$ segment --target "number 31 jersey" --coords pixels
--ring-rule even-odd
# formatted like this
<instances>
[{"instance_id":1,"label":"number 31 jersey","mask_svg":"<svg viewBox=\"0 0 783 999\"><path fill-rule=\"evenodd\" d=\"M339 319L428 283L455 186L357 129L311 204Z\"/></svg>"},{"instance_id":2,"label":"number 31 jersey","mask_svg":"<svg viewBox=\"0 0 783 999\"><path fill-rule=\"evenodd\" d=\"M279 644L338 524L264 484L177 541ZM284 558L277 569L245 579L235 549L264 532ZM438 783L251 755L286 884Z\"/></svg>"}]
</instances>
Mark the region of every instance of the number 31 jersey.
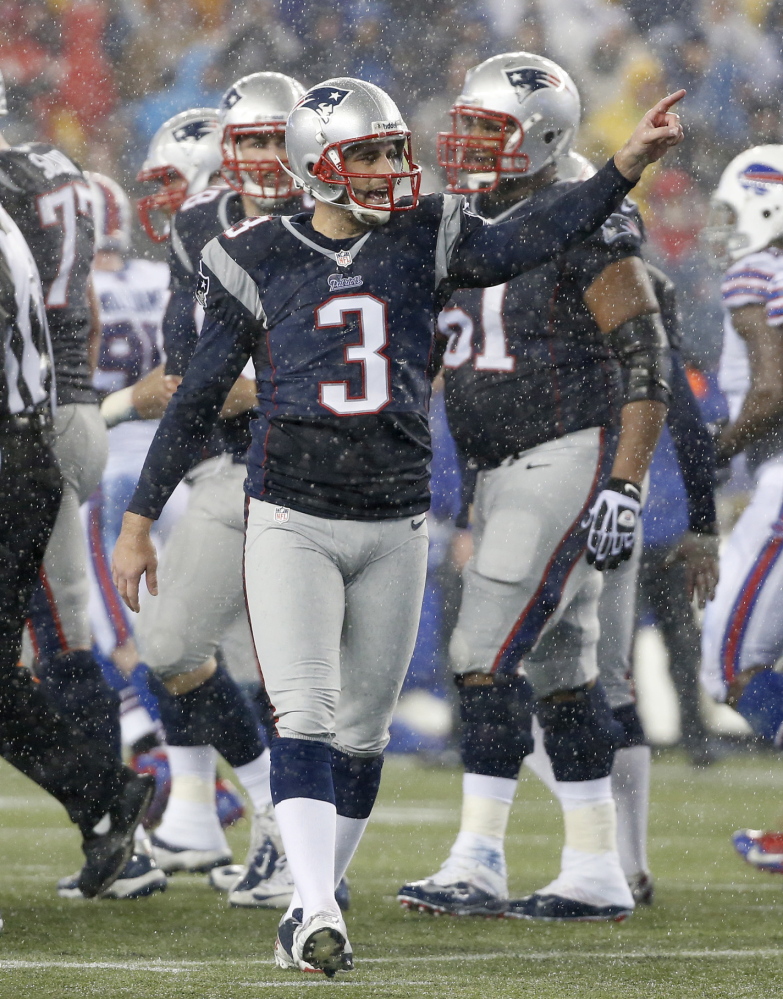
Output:
<instances>
[{"instance_id":1,"label":"number 31 jersey","mask_svg":"<svg viewBox=\"0 0 783 999\"><path fill-rule=\"evenodd\" d=\"M0 201L22 231L38 267L43 288L54 358L58 402L63 403L94 402L96 397L91 385L88 351L90 316L87 287L94 251L94 230L91 190L80 168L63 153L49 144L33 142L0 151Z\"/></svg>"}]
</instances>

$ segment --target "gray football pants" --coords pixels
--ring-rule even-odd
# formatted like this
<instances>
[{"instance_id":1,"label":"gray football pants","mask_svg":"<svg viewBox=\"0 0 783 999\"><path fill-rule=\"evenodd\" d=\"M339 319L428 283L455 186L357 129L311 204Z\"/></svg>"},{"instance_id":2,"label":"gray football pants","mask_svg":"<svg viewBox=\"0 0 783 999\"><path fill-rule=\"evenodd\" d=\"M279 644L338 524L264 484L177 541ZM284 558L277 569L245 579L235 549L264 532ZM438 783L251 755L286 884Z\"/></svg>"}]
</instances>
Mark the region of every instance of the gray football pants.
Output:
<instances>
[{"instance_id":1,"label":"gray football pants","mask_svg":"<svg viewBox=\"0 0 783 999\"><path fill-rule=\"evenodd\" d=\"M463 592L458 621L450 643L451 662L456 673L514 672L521 661L538 697L581 686L597 677L598 608L602 577L584 558L585 535L580 525L611 465L613 449L604 430L590 428L547 442L494 469L479 473L474 501L474 553L463 574Z\"/></svg>"},{"instance_id":2,"label":"gray football pants","mask_svg":"<svg viewBox=\"0 0 783 999\"><path fill-rule=\"evenodd\" d=\"M428 548L427 522L423 514L399 520L367 521L325 519L249 499L245 551L245 578L252 631L266 689L274 707L280 736L325 742L350 755L372 757L381 753L387 744L390 721L414 649L424 590Z\"/></svg>"},{"instance_id":3,"label":"gray football pants","mask_svg":"<svg viewBox=\"0 0 783 999\"><path fill-rule=\"evenodd\" d=\"M603 573L603 587L599 604L600 636L597 653L601 681L613 710L636 701L632 675L631 655L636 623L636 607L638 583L643 546L642 532L639 530L631 557L617 568Z\"/></svg>"},{"instance_id":4,"label":"gray football pants","mask_svg":"<svg viewBox=\"0 0 783 999\"><path fill-rule=\"evenodd\" d=\"M232 676L240 682L258 680L258 674L245 605L242 576L244 529L244 480L247 472L244 464L234 463L229 455L222 455L199 464L188 477L191 487L187 509L171 531L159 567L159 595L142 603L136 634L141 657L162 681L198 668L222 646Z\"/></svg>"},{"instance_id":5,"label":"gray football pants","mask_svg":"<svg viewBox=\"0 0 783 999\"><path fill-rule=\"evenodd\" d=\"M88 611L89 597L88 552L79 512L80 505L87 500L99 485L108 454L108 436L106 426L97 404L66 404L57 409L54 419L53 451L63 479L63 493L60 508L47 548L43 564L42 585L33 598L31 623L37 649L46 657L76 649L90 649L92 638Z\"/></svg>"}]
</instances>

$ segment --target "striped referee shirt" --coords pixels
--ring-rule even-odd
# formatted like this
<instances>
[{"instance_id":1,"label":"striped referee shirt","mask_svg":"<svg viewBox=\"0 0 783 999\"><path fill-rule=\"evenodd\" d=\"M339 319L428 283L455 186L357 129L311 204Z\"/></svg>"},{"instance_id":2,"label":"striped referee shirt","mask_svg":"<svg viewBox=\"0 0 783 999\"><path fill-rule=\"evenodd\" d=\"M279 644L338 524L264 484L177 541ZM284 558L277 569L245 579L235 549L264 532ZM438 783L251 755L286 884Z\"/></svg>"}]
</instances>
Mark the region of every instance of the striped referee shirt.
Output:
<instances>
[{"instance_id":1,"label":"striped referee shirt","mask_svg":"<svg viewBox=\"0 0 783 999\"><path fill-rule=\"evenodd\" d=\"M9 416L29 413L55 403L50 344L42 290L37 267L21 232L6 211L0 205L0 332L2 339L0 350L0 421Z\"/></svg>"}]
</instances>

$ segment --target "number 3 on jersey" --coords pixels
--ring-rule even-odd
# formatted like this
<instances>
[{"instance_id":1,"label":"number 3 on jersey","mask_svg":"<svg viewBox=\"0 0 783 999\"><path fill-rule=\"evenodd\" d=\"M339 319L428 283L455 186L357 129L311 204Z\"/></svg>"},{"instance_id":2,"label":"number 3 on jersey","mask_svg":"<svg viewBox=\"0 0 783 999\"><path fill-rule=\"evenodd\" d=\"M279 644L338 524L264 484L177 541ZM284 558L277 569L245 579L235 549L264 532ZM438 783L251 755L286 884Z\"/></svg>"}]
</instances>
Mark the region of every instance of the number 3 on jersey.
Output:
<instances>
[{"instance_id":1,"label":"number 3 on jersey","mask_svg":"<svg viewBox=\"0 0 783 999\"><path fill-rule=\"evenodd\" d=\"M391 400L389 360L382 352L387 345L388 337L385 302L368 294L332 297L316 309L315 317L317 328L343 327L347 325L346 317L351 314L357 315L361 338L359 342L345 347L345 359L347 363L358 363L362 365L362 394L358 396L349 396L350 385L347 381L320 383L320 404L337 415L353 415L374 414L383 409Z\"/></svg>"}]
</instances>

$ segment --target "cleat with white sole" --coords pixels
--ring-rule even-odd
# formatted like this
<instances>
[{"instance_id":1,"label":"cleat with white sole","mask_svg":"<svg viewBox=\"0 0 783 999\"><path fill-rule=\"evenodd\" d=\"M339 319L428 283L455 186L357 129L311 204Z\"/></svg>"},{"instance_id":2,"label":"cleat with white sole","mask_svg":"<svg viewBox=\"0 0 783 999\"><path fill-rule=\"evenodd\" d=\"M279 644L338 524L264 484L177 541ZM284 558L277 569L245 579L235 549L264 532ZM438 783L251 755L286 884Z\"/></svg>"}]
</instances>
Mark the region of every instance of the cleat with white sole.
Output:
<instances>
[{"instance_id":1,"label":"cleat with white sole","mask_svg":"<svg viewBox=\"0 0 783 999\"><path fill-rule=\"evenodd\" d=\"M149 896L166 890L168 881L165 873L159 869L152 858L143 854L135 854L128 860L118 878L98 897L106 899L122 899L131 900ZM85 897L79 888L79 871L75 874L61 879L57 884L57 893L61 898L74 899L81 899Z\"/></svg>"},{"instance_id":2,"label":"cleat with white sole","mask_svg":"<svg viewBox=\"0 0 783 999\"><path fill-rule=\"evenodd\" d=\"M152 855L159 868L167 874L183 871L191 873L206 873L215 868L230 864L232 859L231 853L224 849L210 850L199 850L176 846L166 842L153 834L150 838Z\"/></svg>"},{"instance_id":3,"label":"cleat with white sole","mask_svg":"<svg viewBox=\"0 0 783 999\"><path fill-rule=\"evenodd\" d=\"M224 892L230 891L245 875L247 869L244 865L231 864L214 868L209 872L208 879L209 885L217 891Z\"/></svg>"},{"instance_id":4,"label":"cleat with white sole","mask_svg":"<svg viewBox=\"0 0 783 999\"><path fill-rule=\"evenodd\" d=\"M250 843L242 877L230 888L228 899L230 904L235 907L260 908L288 908L295 888L283 849L282 840L274 815L273 805L253 816Z\"/></svg>"},{"instance_id":5,"label":"cleat with white sole","mask_svg":"<svg viewBox=\"0 0 783 999\"><path fill-rule=\"evenodd\" d=\"M618 905L595 905L557 895L534 893L522 899L508 901L505 918L536 920L546 922L622 922L633 913L633 907Z\"/></svg>"},{"instance_id":6,"label":"cleat with white sole","mask_svg":"<svg viewBox=\"0 0 783 999\"><path fill-rule=\"evenodd\" d=\"M351 970L353 965L352 954L350 958L350 969L346 966L348 958L349 948L345 924L340 914L329 911L315 912L303 923L294 928L291 949L291 957L301 971L313 970L322 971L328 978L332 978L340 970Z\"/></svg>"},{"instance_id":7,"label":"cleat with white sole","mask_svg":"<svg viewBox=\"0 0 783 999\"><path fill-rule=\"evenodd\" d=\"M274 948L275 965L282 970L293 970L319 974L323 973L323 969L307 964L303 966L294 959L293 952L293 939L296 929L302 924L302 908L293 909L290 917L280 922ZM348 972L353 970L353 956L350 944L346 941L340 970Z\"/></svg>"},{"instance_id":8,"label":"cleat with white sole","mask_svg":"<svg viewBox=\"0 0 783 999\"><path fill-rule=\"evenodd\" d=\"M427 878L404 885L397 894L397 899L403 908L433 915L500 917L505 911L508 898L505 875L479 862L450 857L437 873Z\"/></svg>"}]
</instances>

